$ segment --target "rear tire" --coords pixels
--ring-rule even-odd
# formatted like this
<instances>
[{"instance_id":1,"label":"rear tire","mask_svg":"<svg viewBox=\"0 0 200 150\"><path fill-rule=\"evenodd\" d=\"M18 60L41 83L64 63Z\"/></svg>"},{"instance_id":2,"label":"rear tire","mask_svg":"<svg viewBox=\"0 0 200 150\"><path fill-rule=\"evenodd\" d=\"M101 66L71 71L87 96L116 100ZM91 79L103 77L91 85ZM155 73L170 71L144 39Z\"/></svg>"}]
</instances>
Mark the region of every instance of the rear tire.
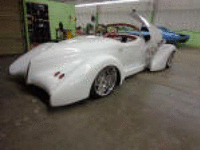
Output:
<instances>
[{"instance_id":1,"label":"rear tire","mask_svg":"<svg viewBox=\"0 0 200 150\"><path fill-rule=\"evenodd\" d=\"M173 63L173 60L175 52L172 52L169 57L166 63L166 68L168 68L172 67Z\"/></svg>"}]
</instances>

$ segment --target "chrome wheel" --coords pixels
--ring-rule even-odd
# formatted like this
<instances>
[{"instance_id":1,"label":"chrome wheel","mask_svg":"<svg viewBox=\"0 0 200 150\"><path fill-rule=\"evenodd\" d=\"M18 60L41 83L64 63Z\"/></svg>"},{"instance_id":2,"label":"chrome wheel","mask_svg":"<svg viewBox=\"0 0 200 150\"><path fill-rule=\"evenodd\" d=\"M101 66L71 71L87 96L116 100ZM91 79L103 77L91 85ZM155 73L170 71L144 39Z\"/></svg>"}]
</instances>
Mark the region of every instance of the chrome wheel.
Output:
<instances>
[{"instance_id":1,"label":"chrome wheel","mask_svg":"<svg viewBox=\"0 0 200 150\"><path fill-rule=\"evenodd\" d=\"M107 67L101 71L96 78L93 85L93 92L96 96L100 96L101 97L106 96L112 92L116 84L117 80L117 71L115 67Z\"/></svg>"},{"instance_id":2,"label":"chrome wheel","mask_svg":"<svg viewBox=\"0 0 200 150\"><path fill-rule=\"evenodd\" d=\"M170 68L172 66L173 62L174 52L172 52L167 61L166 66L168 68Z\"/></svg>"}]
</instances>

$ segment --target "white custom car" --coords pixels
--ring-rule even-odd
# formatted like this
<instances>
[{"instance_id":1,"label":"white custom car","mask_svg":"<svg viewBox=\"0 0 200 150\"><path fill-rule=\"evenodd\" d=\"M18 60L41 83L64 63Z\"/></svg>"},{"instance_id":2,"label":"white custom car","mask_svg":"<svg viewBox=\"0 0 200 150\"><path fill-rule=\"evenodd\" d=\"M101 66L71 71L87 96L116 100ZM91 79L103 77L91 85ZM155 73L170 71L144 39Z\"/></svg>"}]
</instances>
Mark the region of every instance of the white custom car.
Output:
<instances>
[{"instance_id":1,"label":"white custom car","mask_svg":"<svg viewBox=\"0 0 200 150\"><path fill-rule=\"evenodd\" d=\"M50 106L59 106L69 104L90 97L88 96L103 97L109 95L117 85L121 85L123 81L127 76L135 74L147 68L151 71L156 71L161 70L172 65L172 59L176 48L172 45L162 43L162 36L159 30L134 11L131 15L135 20L139 21L148 28L151 36L145 37L120 33L110 33L107 37L93 36L84 36L76 37L72 39L63 41L59 43L48 43L42 44L23 55L10 65L9 69L10 75L22 75L26 80L27 84L32 84L42 88L50 95Z\"/></svg>"}]
</instances>

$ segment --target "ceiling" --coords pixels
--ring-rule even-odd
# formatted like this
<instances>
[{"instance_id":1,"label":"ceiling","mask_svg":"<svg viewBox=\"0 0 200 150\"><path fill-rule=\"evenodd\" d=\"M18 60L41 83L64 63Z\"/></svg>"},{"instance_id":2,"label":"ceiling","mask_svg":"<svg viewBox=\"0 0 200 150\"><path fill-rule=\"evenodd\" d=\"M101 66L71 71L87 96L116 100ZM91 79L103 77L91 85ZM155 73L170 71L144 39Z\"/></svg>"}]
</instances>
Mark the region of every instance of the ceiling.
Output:
<instances>
[{"instance_id":1,"label":"ceiling","mask_svg":"<svg viewBox=\"0 0 200 150\"><path fill-rule=\"evenodd\" d=\"M158 6L159 8L164 10L165 8L165 10L178 9L199 9L200 7L200 0L181 0L181 3L179 2L180 0L157 0L158 2ZM55 0L53 1L58 1L66 3L69 3L77 5L78 4L83 4L96 2L111 1L116 1L114 0ZM155 0L140 0L141 2L144 1L152 1L152 2Z\"/></svg>"}]
</instances>

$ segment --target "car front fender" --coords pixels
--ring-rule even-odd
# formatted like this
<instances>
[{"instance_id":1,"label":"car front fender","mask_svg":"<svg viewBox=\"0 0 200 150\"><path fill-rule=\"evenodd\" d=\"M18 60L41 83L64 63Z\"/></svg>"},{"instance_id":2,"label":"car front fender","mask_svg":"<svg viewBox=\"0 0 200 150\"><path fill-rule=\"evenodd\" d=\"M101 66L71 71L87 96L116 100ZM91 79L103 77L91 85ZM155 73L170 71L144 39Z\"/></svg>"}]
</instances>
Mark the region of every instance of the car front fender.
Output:
<instances>
[{"instance_id":1,"label":"car front fender","mask_svg":"<svg viewBox=\"0 0 200 150\"><path fill-rule=\"evenodd\" d=\"M156 53L153 57L150 64L150 71L158 71L164 69L165 69L167 61L172 52L175 52L176 51L176 47L174 45L168 44L163 44L163 45L159 47L158 51Z\"/></svg>"}]
</instances>

